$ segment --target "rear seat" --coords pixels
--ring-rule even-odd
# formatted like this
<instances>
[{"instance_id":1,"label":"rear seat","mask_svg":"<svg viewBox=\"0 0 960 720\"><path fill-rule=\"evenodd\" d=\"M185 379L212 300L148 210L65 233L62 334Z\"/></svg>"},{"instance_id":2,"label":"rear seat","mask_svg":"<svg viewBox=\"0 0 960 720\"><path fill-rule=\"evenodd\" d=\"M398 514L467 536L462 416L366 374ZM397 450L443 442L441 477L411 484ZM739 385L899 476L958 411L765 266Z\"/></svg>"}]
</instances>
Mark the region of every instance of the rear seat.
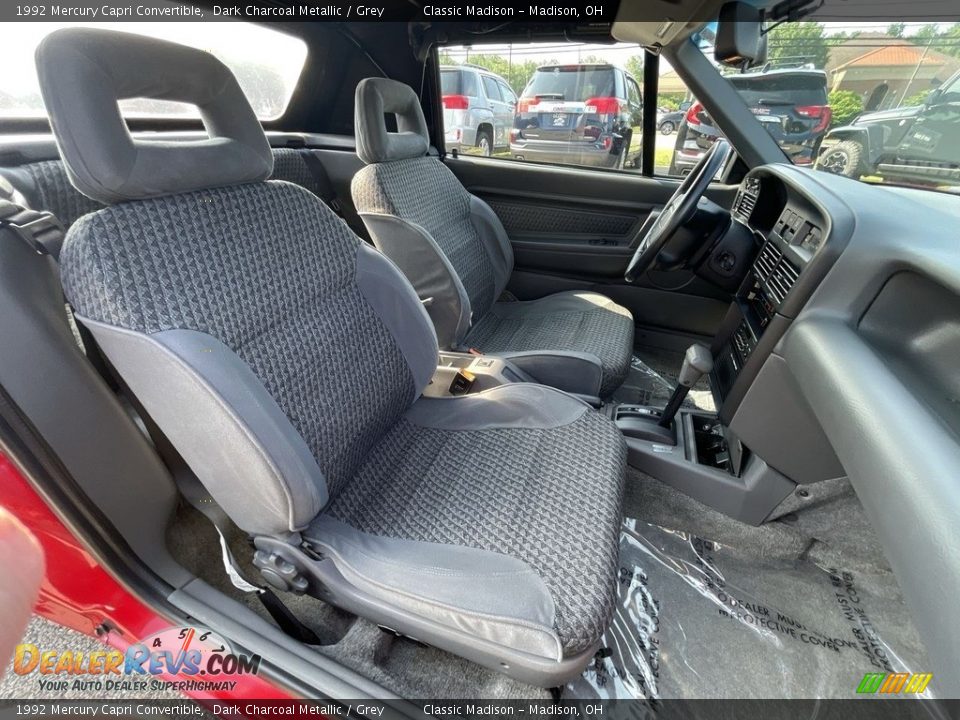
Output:
<instances>
[{"instance_id":1,"label":"rear seat","mask_svg":"<svg viewBox=\"0 0 960 720\"><path fill-rule=\"evenodd\" d=\"M52 212L67 229L83 215L102 209L106 206L82 194L71 184L62 161L58 159L28 163L20 166L0 168L0 174L10 182L22 195L32 209ZM274 168L270 179L281 180L300 185L330 204L329 193L325 193L322 184L311 169L304 154L310 151L293 148L273 148Z\"/></svg>"}]
</instances>

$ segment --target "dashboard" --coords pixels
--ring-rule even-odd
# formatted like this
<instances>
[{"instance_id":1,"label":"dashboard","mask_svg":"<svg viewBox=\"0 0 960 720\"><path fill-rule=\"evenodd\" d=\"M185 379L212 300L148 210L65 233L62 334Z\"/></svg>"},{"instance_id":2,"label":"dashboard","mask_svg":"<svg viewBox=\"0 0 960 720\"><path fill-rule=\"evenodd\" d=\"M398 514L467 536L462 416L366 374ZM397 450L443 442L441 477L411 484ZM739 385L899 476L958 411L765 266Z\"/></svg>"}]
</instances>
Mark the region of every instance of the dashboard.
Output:
<instances>
[{"instance_id":1,"label":"dashboard","mask_svg":"<svg viewBox=\"0 0 960 720\"><path fill-rule=\"evenodd\" d=\"M954 623L960 583L960 294L960 196L928 189L879 186L779 163L754 168L743 181L732 209L733 224L752 233L758 250L751 269L734 298L714 346L719 413L730 440L762 458L771 467L801 485L814 502L822 481L846 475L852 484L902 588L939 680L951 697L960 693L960 624Z\"/></svg>"},{"instance_id":2,"label":"dashboard","mask_svg":"<svg viewBox=\"0 0 960 720\"><path fill-rule=\"evenodd\" d=\"M814 276L821 278L844 243L844 238L833 236L830 215L810 192L765 168L759 168L746 176L731 207L733 222L741 224L753 235L759 250L746 279L737 292L721 336L727 337L718 354L712 382L721 412L721 420L727 420L749 385L749 380L759 369L763 356L751 361L759 349L767 354L814 290L816 283Z\"/></svg>"}]
</instances>

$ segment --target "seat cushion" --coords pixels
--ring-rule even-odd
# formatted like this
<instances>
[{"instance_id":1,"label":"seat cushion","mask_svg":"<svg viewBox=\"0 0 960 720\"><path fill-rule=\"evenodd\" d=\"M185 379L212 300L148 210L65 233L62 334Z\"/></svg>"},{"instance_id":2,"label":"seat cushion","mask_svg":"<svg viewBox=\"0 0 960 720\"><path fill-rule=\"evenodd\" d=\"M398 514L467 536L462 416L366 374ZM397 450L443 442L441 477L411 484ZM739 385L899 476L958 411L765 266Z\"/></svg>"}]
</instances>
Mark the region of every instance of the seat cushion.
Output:
<instances>
[{"instance_id":1,"label":"seat cushion","mask_svg":"<svg viewBox=\"0 0 960 720\"><path fill-rule=\"evenodd\" d=\"M483 550L521 561L541 578L553 601L552 624L565 656L581 652L596 644L608 625L615 604L618 548L626 457L624 439L612 423L576 399L550 387L519 383L460 398L421 398L371 452L366 462L323 515L371 536ZM512 596L507 585L500 585L508 601L523 605L523 593Z\"/></svg>"},{"instance_id":2,"label":"seat cushion","mask_svg":"<svg viewBox=\"0 0 960 720\"><path fill-rule=\"evenodd\" d=\"M463 344L487 353L546 350L588 353L596 356L601 363L603 374L600 392L602 397L608 396L624 381L629 370L633 346L634 325L630 311L602 295L591 292L572 291L553 294L533 301L499 302L470 330Z\"/></svg>"}]
</instances>

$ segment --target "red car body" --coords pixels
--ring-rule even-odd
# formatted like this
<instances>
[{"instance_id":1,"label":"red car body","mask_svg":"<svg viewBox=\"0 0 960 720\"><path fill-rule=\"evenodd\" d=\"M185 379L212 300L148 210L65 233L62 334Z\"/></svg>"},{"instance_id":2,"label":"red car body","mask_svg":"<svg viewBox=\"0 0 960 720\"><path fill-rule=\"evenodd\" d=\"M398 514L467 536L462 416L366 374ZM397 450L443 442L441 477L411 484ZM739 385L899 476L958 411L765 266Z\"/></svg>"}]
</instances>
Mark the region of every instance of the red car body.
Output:
<instances>
[{"instance_id":1,"label":"red car body","mask_svg":"<svg viewBox=\"0 0 960 720\"><path fill-rule=\"evenodd\" d=\"M151 635L178 625L146 604L104 569L53 511L9 458L0 453L0 504L27 526L41 544L46 559L46 573L35 609L36 614L69 628L99 639L107 645L122 652L131 644ZM220 700L235 703L247 700L288 700L294 698L287 691L259 675L243 674L230 677L237 682L232 691L210 691L188 692L184 694L206 705ZM173 676L159 676L165 680L175 680Z\"/></svg>"}]
</instances>

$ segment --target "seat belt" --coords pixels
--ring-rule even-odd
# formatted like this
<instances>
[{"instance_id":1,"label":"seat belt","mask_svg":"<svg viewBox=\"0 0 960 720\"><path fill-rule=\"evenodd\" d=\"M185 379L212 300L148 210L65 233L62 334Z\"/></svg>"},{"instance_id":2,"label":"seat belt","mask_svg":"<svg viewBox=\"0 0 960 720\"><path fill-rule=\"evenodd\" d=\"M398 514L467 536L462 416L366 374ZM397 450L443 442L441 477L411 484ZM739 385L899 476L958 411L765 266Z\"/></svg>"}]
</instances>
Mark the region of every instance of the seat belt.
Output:
<instances>
[{"instance_id":1,"label":"seat belt","mask_svg":"<svg viewBox=\"0 0 960 720\"><path fill-rule=\"evenodd\" d=\"M101 352L91 333L73 318L72 308L66 303L67 315L90 362L121 400L125 400L136 415L161 458L170 470L180 492L188 502L212 523L219 536L225 572L235 587L246 593L255 592L266 610L284 633L307 644L322 645L319 637L296 617L271 589L251 582L246 579L230 549L226 537L235 526L220 506L214 501L177 451L145 411ZM47 255L57 262L65 234L63 226L52 213L34 211L0 198L0 227L11 229L38 254Z\"/></svg>"},{"instance_id":2,"label":"seat belt","mask_svg":"<svg viewBox=\"0 0 960 720\"><path fill-rule=\"evenodd\" d=\"M302 158L318 188L320 197L337 215L342 217L342 207L337 197L336 192L323 164L317 155L309 149L305 148L298 151Z\"/></svg>"}]
</instances>

